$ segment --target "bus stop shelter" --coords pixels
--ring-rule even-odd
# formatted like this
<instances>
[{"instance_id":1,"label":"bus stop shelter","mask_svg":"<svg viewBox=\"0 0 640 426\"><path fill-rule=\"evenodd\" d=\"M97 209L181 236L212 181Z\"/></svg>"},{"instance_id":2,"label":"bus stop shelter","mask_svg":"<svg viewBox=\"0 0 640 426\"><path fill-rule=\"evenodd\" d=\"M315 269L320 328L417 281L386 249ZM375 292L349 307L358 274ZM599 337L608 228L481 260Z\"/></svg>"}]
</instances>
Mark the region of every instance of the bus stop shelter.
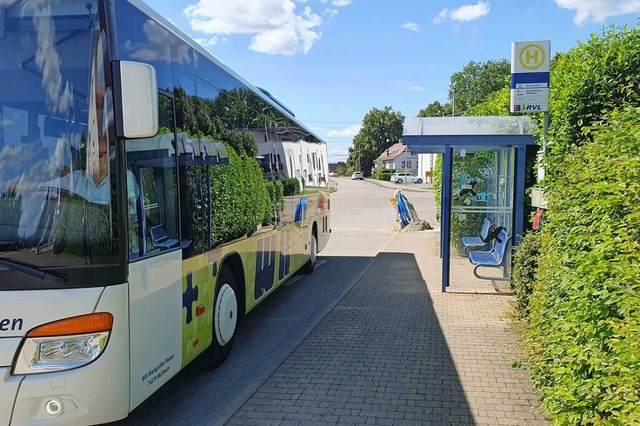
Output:
<instances>
[{"instance_id":1,"label":"bus stop shelter","mask_svg":"<svg viewBox=\"0 0 640 426\"><path fill-rule=\"evenodd\" d=\"M486 117L443 117L429 118L419 117L406 119L403 132L403 142L414 154L427 153L442 154L441 214L440 254L442 259L442 291L446 292L451 276L451 256L461 252L461 237L479 234L482 221L487 217L495 227L502 227L507 233L515 246L523 232L526 162L527 146L537 144L533 134L535 123L527 116L491 116ZM506 257L500 266L502 275L494 279L507 280L510 272L510 250L507 250Z\"/></svg>"}]
</instances>

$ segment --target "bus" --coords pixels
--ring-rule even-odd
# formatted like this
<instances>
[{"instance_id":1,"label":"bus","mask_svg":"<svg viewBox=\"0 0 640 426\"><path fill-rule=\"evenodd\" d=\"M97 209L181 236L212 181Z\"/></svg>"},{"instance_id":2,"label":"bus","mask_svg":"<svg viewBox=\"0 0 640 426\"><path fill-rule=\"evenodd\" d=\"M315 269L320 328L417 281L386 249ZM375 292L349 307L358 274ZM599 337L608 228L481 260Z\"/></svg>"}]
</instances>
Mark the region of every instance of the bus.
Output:
<instances>
[{"instance_id":1,"label":"bus","mask_svg":"<svg viewBox=\"0 0 640 426\"><path fill-rule=\"evenodd\" d=\"M326 144L268 92L254 87L139 0L0 0L0 299L0 425L50 424L71 425L106 423L123 418L183 368L195 361L215 368L228 356L242 318L296 273L311 273L330 236L330 203L327 182L318 177L328 175ZM254 129L265 127L264 134L287 134L290 153L313 179L303 179L303 170L284 179L264 170L258 159L277 158L277 153L259 145ZM314 148L308 161L299 147Z\"/></svg>"}]
</instances>

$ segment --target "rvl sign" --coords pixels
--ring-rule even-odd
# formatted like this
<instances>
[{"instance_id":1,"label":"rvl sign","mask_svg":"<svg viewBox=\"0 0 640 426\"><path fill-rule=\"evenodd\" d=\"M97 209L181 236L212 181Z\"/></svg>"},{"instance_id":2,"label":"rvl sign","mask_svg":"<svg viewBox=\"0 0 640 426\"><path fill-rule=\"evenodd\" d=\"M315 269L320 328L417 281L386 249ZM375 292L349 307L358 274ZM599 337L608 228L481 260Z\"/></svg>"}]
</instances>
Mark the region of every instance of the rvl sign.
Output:
<instances>
[{"instance_id":1,"label":"rvl sign","mask_svg":"<svg viewBox=\"0 0 640 426\"><path fill-rule=\"evenodd\" d=\"M549 86L550 76L549 67L550 41L539 41L535 42L513 42L511 52L511 101L510 108L511 112L531 113L536 112L547 112L549 101Z\"/></svg>"}]
</instances>

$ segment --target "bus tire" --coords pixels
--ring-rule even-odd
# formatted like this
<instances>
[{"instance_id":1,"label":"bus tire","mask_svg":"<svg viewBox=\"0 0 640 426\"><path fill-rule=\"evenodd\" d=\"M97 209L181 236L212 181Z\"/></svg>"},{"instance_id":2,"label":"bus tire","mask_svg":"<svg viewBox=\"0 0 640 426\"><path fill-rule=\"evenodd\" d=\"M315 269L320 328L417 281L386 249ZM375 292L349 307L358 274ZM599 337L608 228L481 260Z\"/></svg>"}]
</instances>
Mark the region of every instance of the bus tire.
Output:
<instances>
[{"instance_id":1,"label":"bus tire","mask_svg":"<svg viewBox=\"0 0 640 426\"><path fill-rule=\"evenodd\" d=\"M225 264L221 269L218 279L214 299L214 316L212 326L212 343L206 351L203 357L208 368L215 368L222 364L230 354L234 341L239 321L239 304L237 299L238 295L235 277L232 270Z\"/></svg>"},{"instance_id":2,"label":"bus tire","mask_svg":"<svg viewBox=\"0 0 640 426\"><path fill-rule=\"evenodd\" d=\"M318 248L317 242L317 238L315 232L312 232L310 240L310 258L308 262L303 266L302 271L305 274L311 274L314 270L316 265L317 259Z\"/></svg>"}]
</instances>

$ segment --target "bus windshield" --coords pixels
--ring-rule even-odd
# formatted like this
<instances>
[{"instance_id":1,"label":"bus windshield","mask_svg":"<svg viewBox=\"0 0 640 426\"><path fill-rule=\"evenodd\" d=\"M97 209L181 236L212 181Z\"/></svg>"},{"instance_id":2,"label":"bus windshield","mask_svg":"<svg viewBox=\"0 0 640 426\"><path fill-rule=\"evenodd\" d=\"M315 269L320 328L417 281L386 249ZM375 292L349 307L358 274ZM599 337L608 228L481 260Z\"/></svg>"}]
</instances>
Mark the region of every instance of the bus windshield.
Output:
<instances>
[{"instance_id":1,"label":"bus windshield","mask_svg":"<svg viewBox=\"0 0 640 426\"><path fill-rule=\"evenodd\" d=\"M89 280L86 275L63 272L84 269L99 270L99 265L115 264L118 257L115 187L115 147L109 49L101 23L98 1L0 0L0 261L0 290L10 288L47 288L59 282L74 286L99 285L101 280ZM41 271L45 274L68 276L61 280L39 280L36 273L23 271Z\"/></svg>"}]
</instances>

